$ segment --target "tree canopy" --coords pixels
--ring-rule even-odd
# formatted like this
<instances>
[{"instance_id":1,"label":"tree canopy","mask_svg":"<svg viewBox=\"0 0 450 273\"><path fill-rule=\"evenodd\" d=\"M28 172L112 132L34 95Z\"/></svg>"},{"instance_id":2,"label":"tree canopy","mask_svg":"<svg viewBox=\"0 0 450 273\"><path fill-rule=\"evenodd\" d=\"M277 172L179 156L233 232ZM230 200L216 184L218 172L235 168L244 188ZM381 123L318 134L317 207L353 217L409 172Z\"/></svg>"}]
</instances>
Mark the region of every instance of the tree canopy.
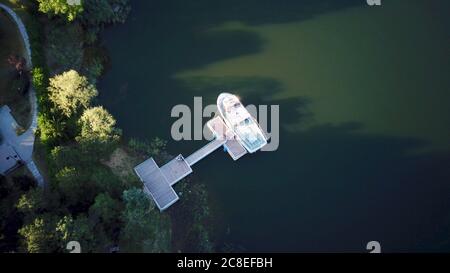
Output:
<instances>
[{"instance_id":1,"label":"tree canopy","mask_svg":"<svg viewBox=\"0 0 450 273\"><path fill-rule=\"evenodd\" d=\"M105 109L101 106L86 109L79 120L81 131L78 140L82 142L84 141L102 143L114 142L118 140L120 136L120 131L115 128L116 121L112 115Z\"/></svg>"},{"instance_id":2,"label":"tree canopy","mask_svg":"<svg viewBox=\"0 0 450 273\"><path fill-rule=\"evenodd\" d=\"M128 4L129 0L85 0L83 4L84 8L84 11L81 17L83 22L89 25L98 25L109 24L113 23L124 22L130 10L130 8Z\"/></svg>"},{"instance_id":3,"label":"tree canopy","mask_svg":"<svg viewBox=\"0 0 450 273\"><path fill-rule=\"evenodd\" d=\"M74 219L72 216L65 216L57 222L56 226L56 230L58 238L61 242L61 245L64 246L70 241L75 241L79 242L82 248L81 251L86 252L91 252L97 248L97 240L87 218L85 215L81 215Z\"/></svg>"},{"instance_id":4,"label":"tree canopy","mask_svg":"<svg viewBox=\"0 0 450 273\"><path fill-rule=\"evenodd\" d=\"M46 188L38 188L24 176L0 177L0 252L68 252L65 245L70 241L79 241L83 252L105 252L120 246L119 252L168 252L172 250L172 220L170 214L160 214L154 204L142 190L134 187L143 187L137 177L133 175L131 166L145 156L166 156L165 148L166 142L158 138L148 141L130 141L129 145L121 148L128 154L125 158L131 160L118 168L109 162L115 163L110 153L119 143L120 131L113 116L101 106L95 108L91 103L98 93L95 83L109 59L101 44L95 42L99 32L105 25L124 21L130 10L127 0L36 0L32 1L11 1L11 5L28 13L33 24L27 24L33 55L32 81L39 104L37 140L35 144L36 159L39 166L43 168L47 183ZM208 235L194 222L198 217L191 215L181 219L190 226L195 226L195 236L188 236L193 240L208 241ZM26 70L21 59L10 57L9 62L18 70ZM49 21L42 17L47 16L55 18ZM126 169L123 176L119 168Z\"/></svg>"},{"instance_id":5,"label":"tree canopy","mask_svg":"<svg viewBox=\"0 0 450 273\"><path fill-rule=\"evenodd\" d=\"M120 205L118 201L112 198L108 194L102 193L95 198L95 203L90 207L89 212L89 217L96 223L102 224L106 227L111 224L119 218L120 210Z\"/></svg>"},{"instance_id":6,"label":"tree canopy","mask_svg":"<svg viewBox=\"0 0 450 273\"><path fill-rule=\"evenodd\" d=\"M99 93L94 86L88 82L87 78L78 74L79 73L71 69L70 71L57 75L50 79L50 85L48 88L50 99L55 105L65 116L69 117L76 113L80 110L88 108L92 99Z\"/></svg>"},{"instance_id":7,"label":"tree canopy","mask_svg":"<svg viewBox=\"0 0 450 273\"><path fill-rule=\"evenodd\" d=\"M50 16L59 15L64 15L69 22L74 20L83 10L82 1L80 0L37 0L39 7L39 11L47 14Z\"/></svg>"},{"instance_id":8,"label":"tree canopy","mask_svg":"<svg viewBox=\"0 0 450 273\"><path fill-rule=\"evenodd\" d=\"M169 233L170 227L167 223L167 218L165 218L155 210L155 206L141 189L134 188L124 191L123 198L125 204L125 209L122 216L125 225L121 233L121 250L128 252L164 252L169 251L171 238Z\"/></svg>"},{"instance_id":9,"label":"tree canopy","mask_svg":"<svg viewBox=\"0 0 450 273\"><path fill-rule=\"evenodd\" d=\"M54 228L55 224L54 218L48 215L43 215L39 217L34 219L34 221L25 226L21 228L18 232L24 238L24 242L23 240L25 250L31 253L46 253L53 252L59 247L57 241L56 232Z\"/></svg>"}]
</instances>

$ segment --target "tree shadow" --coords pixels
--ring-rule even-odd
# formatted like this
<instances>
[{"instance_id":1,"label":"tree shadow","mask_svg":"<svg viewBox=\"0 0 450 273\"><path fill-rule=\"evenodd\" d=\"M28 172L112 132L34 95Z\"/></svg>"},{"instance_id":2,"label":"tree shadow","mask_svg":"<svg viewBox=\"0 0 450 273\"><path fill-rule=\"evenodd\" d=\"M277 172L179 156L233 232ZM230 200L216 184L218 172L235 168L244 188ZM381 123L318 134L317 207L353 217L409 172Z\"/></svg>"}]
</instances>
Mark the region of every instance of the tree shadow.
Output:
<instances>
[{"instance_id":1,"label":"tree shadow","mask_svg":"<svg viewBox=\"0 0 450 273\"><path fill-rule=\"evenodd\" d=\"M241 30L227 30L207 31L226 22L239 21L250 25L280 23L305 20L321 14L362 4L361 1L354 0L350 1L293 1L255 0L209 1L205 0L193 1L173 0L171 1L137 1L132 3L132 13L126 24L115 27L105 31L103 41L111 55L112 65L99 83L100 94L99 99L117 118L119 126L125 129L125 135L146 138L153 135L158 135L168 138L170 129L166 126L171 123L169 114L172 106L182 103L192 106L192 96L199 94L194 90L186 89L186 85L174 77L178 72L199 68L218 61L261 52L264 42L258 34L251 31ZM147 120L152 119L152 125L145 128L139 123L130 123L129 120ZM166 94L177 94L170 97Z\"/></svg>"},{"instance_id":2,"label":"tree shadow","mask_svg":"<svg viewBox=\"0 0 450 273\"><path fill-rule=\"evenodd\" d=\"M230 164L230 159L222 153L215 154L210 161L201 162L196 168L201 170L196 175L203 181L207 181L213 195L217 207L215 211L226 220L217 224L221 235L217 240L223 244L243 245L247 251L295 251L336 251L365 252L366 243L373 240L380 241L384 252L429 252L449 250L450 215L448 211L450 196L450 169L450 153L444 151L424 154L410 154L410 150L419 149L428 143L418 139L359 133L363 124L350 123L341 125L324 124L299 131L286 130L287 125L280 128L280 145L277 151L248 155L232 166L232 171L224 172L222 168ZM283 124L288 125L304 118L292 107L280 107L280 116ZM277 101L281 106L289 104L307 107L307 101L292 100ZM243 181L236 181L236 177L246 177Z\"/></svg>"},{"instance_id":3,"label":"tree shadow","mask_svg":"<svg viewBox=\"0 0 450 273\"><path fill-rule=\"evenodd\" d=\"M280 145L277 151L247 156L239 160L239 164L233 164L231 172L223 172L222 168L230 164L228 157L222 153L214 154L212 159L198 164L197 168L201 170L196 175L202 181L207 181L216 202L215 211L228 221L217 223L220 235L217 240L223 245L242 245L249 251L366 251L365 244L372 240L380 240L384 251L448 251L450 244L447 238L450 231L450 215L447 210L450 197L450 169L450 153L445 150L425 153L410 153L430 145L428 141L411 137L397 137L378 134L364 133L364 125L356 122L341 124L323 124L308 126L301 130L290 130L290 126L307 123L315 117L309 109L311 101L306 97L274 100L272 95L284 90L281 83L273 79L249 77L190 78L186 85L200 94L210 94L222 87L228 90L239 90L243 101L251 102L256 105L267 104L280 106ZM234 185L223 181L236 181L235 177L245 177L245 183Z\"/></svg>"}]
</instances>

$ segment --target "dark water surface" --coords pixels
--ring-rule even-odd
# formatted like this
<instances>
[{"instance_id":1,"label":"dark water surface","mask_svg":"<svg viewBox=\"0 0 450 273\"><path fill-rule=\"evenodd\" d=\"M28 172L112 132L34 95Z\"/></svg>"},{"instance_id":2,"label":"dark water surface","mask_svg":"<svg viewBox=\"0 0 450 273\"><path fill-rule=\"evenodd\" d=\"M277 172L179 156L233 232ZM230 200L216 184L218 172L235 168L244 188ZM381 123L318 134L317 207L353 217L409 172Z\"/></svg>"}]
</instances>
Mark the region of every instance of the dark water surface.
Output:
<instances>
[{"instance_id":1,"label":"dark water surface","mask_svg":"<svg viewBox=\"0 0 450 273\"><path fill-rule=\"evenodd\" d=\"M194 175L208 186L217 224L215 237L218 242L242 247L248 251L365 251L366 242L378 240L384 251L450 251L450 108L449 1L401 0L383 1L382 7L368 7L364 1L302 1L234 0L222 1L200 0L133 1L133 11L126 24L108 29L103 38L110 53L112 66L100 83L100 100L115 116L126 137L148 138L158 136L169 139L171 126L176 119L169 116L172 106L179 104L193 105L193 96L202 96L205 104L213 103L221 90L232 90L240 96L244 104L280 104L280 146L276 152L260 152L235 162L225 153L218 151L194 166ZM169 153L188 155L206 141L169 141Z\"/></svg>"}]
</instances>

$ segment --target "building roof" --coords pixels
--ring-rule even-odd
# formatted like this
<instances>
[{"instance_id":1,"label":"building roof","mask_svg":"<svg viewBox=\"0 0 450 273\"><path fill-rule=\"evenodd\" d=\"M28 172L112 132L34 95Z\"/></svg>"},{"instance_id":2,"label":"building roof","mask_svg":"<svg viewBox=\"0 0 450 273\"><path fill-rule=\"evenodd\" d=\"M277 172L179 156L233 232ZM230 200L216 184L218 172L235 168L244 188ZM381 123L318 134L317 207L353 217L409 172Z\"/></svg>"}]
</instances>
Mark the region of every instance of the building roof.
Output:
<instances>
[{"instance_id":1,"label":"building roof","mask_svg":"<svg viewBox=\"0 0 450 273\"><path fill-rule=\"evenodd\" d=\"M10 113L10 108L6 105L0 107L0 120L1 118L0 127L0 174L4 175L18 166L21 160L20 156L15 149L9 142L9 137L13 132L15 136L15 127L14 129L15 122L13 118Z\"/></svg>"},{"instance_id":2,"label":"building roof","mask_svg":"<svg viewBox=\"0 0 450 273\"><path fill-rule=\"evenodd\" d=\"M3 175L10 171L16 167L19 166L20 161L20 157L16 152L13 147L6 143L4 143L0 145L0 174Z\"/></svg>"}]
</instances>

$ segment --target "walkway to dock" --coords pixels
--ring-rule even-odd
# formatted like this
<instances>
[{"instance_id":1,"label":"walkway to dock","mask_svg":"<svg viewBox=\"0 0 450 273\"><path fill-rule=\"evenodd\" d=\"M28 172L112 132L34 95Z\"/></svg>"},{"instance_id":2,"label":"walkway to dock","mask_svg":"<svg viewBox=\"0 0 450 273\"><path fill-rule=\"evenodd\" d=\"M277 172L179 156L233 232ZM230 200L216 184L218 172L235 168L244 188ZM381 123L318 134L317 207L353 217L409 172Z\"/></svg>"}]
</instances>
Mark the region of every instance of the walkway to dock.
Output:
<instances>
[{"instance_id":1,"label":"walkway to dock","mask_svg":"<svg viewBox=\"0 0 450 273\"><path fill-rule=\"evenodd\" d=\"M210 142L186 158L187 163L191 166L207 156L226 143L226 139L214 139L214 140Z\"/></svg>"},{"instance_id":2,"label":"walkway to dock","mask_svg":"<svg viewBox=\"0 0 450 273\"><path fill-rule=\"evenodd\" d=\"M248 152L239 142L236 136L226 125L221 117L215 117L206 124L216 138L186 158L181 155L179 155L161 167L160 168L152 158L150 158L134 168L136 173L144 185L144 191L150 195L160 210L162 211L174 204L179 198L172 186L192 172L192 166L216 150L223 146L231 157L235 160L237 160Z\"/></svg>"}]
</instances>

